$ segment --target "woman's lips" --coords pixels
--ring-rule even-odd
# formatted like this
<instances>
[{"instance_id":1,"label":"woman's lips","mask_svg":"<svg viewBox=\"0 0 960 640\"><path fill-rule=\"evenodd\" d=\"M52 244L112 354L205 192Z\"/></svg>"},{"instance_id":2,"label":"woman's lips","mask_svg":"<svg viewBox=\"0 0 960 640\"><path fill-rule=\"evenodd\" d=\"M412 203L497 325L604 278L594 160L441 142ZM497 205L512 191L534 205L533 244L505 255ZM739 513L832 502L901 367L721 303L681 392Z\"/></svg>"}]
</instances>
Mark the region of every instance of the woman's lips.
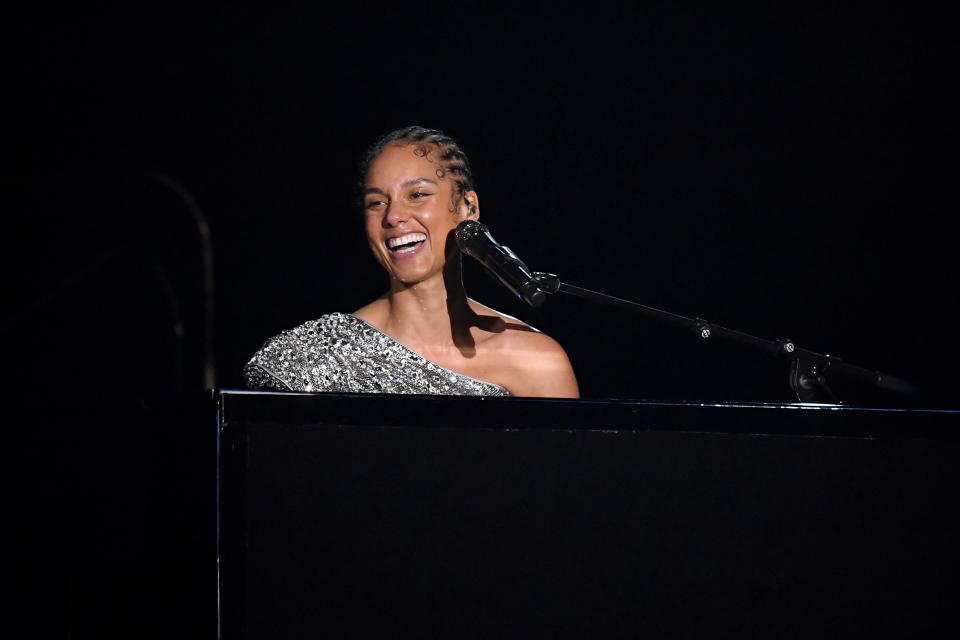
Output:
<instances>
[{"instance_id":1,"label":"woman's lips","mask_svg":"<svg viewBox=\"0 0 960 640\"><path fill-rule=\"evenodd\" d=\"M413 256L421 251L426 240L426 235L419 232L411 232L402 235L387 239L385 243L390 254L395 259L405 259Z\"/></svg>"}]
</instances>

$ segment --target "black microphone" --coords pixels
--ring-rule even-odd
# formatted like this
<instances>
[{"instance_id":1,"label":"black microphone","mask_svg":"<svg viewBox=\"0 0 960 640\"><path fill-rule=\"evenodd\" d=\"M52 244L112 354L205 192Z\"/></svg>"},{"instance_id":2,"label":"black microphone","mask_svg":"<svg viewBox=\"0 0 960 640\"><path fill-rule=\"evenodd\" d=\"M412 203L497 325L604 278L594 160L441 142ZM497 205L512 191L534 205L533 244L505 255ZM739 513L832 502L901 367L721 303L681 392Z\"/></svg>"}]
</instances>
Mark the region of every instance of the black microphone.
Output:
<instances>
[{"instance_id":1,"label":"black microphone","mask_svg":"<svg viewBox=\"0 0 960 640\"><path fill-rule=\"evenodd\" d=\"M455 231L456 241L461 251L479 261L491 275L495 276L503 285L529 305L539 307L545 302L546 294L537 287L537 282L525 264L508 247L502 246L493 238L486 226L474 220L465 220L459 224Z\"/></svg>"}]
</instances>

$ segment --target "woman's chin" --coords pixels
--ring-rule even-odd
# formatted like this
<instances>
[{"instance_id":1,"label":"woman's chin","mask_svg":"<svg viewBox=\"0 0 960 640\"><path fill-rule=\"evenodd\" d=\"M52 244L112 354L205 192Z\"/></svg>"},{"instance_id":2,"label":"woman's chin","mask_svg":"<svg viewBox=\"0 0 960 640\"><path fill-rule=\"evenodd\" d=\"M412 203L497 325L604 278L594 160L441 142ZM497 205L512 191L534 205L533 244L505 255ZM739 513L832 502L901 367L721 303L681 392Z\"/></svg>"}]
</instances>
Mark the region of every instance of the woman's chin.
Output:
<instances>
[{"instance_id":1,"label":"woman's chin","mask_svg":"<svg viewBox=\"0 0 960 640\"><path fill-rule=\"evenodd\" d=\"M437 274L430 270L426 269L397 269L395 268L391 270L391 279L407 287L413 286L419 284L436 276Z\"/></svg>"}]
</instances>

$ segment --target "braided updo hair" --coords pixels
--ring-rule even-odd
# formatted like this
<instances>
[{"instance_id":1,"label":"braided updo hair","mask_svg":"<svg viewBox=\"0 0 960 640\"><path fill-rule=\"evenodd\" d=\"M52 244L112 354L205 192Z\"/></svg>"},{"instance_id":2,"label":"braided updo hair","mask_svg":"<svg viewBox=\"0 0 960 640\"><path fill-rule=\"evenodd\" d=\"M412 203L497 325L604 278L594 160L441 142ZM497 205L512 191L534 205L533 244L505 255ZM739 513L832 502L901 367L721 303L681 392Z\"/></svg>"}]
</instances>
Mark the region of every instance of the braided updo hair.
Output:
<instances>
[{"instance_id":1,"label":"braided updo hair","mask_svg":"<svg viewBox=\"0 0 960 640\"><path fill-rule=\"evenodd\" d=\"M362 193L366 176L371 164L388 145L395 144L405 145L410 144L415 145L414 154L439 163L436 174L441 180L449 174L454 184L454 204L469 191L475 190L474 179L467 156L460 149L455 141L440 130L414 126L409 126L389 133L369 147L360 164L360 171L358 193Z\"/></svg>"}]
</instances>

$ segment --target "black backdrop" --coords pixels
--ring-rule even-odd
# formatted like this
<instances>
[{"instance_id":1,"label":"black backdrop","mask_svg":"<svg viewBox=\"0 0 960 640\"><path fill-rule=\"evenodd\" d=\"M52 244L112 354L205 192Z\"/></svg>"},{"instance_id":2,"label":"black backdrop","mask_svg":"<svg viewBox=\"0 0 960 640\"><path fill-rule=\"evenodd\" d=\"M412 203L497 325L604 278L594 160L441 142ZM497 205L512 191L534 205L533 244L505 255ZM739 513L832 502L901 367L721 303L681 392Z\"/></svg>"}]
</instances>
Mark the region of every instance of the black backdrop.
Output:
<instances>
[{"instance_id":1,"label":"black backdrop","mask_svg":"<svg viewBox=\"0 0 960 640\"><path fill-rule=\"evenodd\" d=\"M870 5L843 8L683 6L655 2L644 8L487 7L478 3L383 7L361 3L338 9L205 8L37 9L8 19L8 132L15 158L7 174L3 334L12 366L4 369L7 386L90 385L155 389L202 388L201 245L189 207L158 176L167 176L194 198L211 225L216 269L215 343L218 386L240 386L240 367L267 336L331 310L351 311L383 292L386 282L369 256L352 198L356 161L368 143L389 130L413 123L442 128L461 142L477 172L483 221L535 269L553 271L569 282L770 338L790 337L803 346L918 381L928 394L909 403L952 404L956 296L954 245L956 11ZM740 400L788 400L785 364L698 342L681 331L572 299L553 298L540 310L527 309L470 263L465 275L471 296L553 334L568 350L586 396ZM901 403L853 388L842 391L854 403ZM177 317L186 329L179 345L172 329Z\"/></svg>"}]
</instances>

